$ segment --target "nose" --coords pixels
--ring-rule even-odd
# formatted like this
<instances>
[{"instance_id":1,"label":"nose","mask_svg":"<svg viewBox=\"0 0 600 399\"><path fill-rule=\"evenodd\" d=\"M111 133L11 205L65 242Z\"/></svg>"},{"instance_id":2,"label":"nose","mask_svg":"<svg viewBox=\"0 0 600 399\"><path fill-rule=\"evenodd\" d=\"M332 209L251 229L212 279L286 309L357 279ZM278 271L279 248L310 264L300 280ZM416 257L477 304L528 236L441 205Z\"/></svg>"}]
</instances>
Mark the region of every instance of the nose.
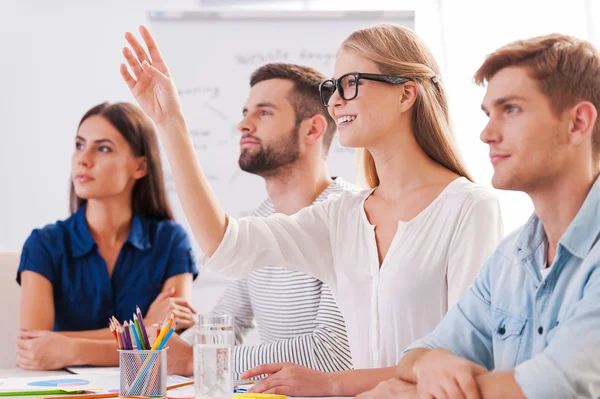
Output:
<instances>
[{"instance_id":1,"label":"nose","mask_svg":"<svg viewBox=\"0 0 600 399\"><path fill-rule=\"evenodd\" d=\"M93 158L90 153L88 149L87 148L80 151L76 151L74 155L76 162L77 166L82 166L88 168L92 166L93 162Z\"/></svg>"},{"instance_id":2,"label":"nose","mask_svg":"<svg viewBox=\"0 0 600 399\"><path fill-rule=\"evenodd\" d=\"M237 127L240 132L244 135L252 134L255 130L255 127L253 123L251 123L250 118L246 116L238 123Z\"/></svg>"},{"instance_id":3,"label":"nose","mask_svg":"<svg viewBox=\"0 0 600 399\"><path fill-rule=\"evenodd\" d=\"M498 133L500 132L498 124L491 116L487 123L480 135L480 140L486 144L496 143L501 141L501 135Z\"/></svg>"},{"instance_id":4,"label":"nose","mask_svg":"<svg viewBox=\"0 0 600 399\"><path fill-rule=\"evenodd\" d=\"M328 102L328 107L331 111L331 107L340 107L346 104L346 100L343 99L339 94L339 90L335 90L332 94Z\"/></svg>"}]
</instances>

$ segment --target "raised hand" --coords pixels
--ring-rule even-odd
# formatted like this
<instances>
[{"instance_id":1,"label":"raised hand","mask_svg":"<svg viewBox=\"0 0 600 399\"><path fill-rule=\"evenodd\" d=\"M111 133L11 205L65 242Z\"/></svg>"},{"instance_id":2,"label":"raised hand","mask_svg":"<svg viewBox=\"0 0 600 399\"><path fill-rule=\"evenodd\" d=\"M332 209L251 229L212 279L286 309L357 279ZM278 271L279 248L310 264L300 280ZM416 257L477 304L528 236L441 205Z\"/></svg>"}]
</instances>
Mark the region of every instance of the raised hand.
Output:
<instances>
[{"instance_id":1,"label":"raised hand","mask_svg":"<svg viewBox=\"0 0 600 399\"><path fill-rule=\"evenodd\" d=\"M168 159L178 195L192 230L204 254L211 256L216 251L223 239L227 224L227 216L223 210L204 173L198 160L181 107L179 96L173 80L156 44L146 27L140 26L140 32L147 48L147 52L131 33L126 33L126 38L131 48L122 49L131 70L125 64L121 64L121 74L141 108L155 123Z\"/></svg>"},{"instance_id":2,"label":"raised hand","mask_svg":"<svg viewBox=\"0 0 600 399\"><path fill-rule=\"evenodd\" d=\"M168 69L152 36L145 26L140 26L139 30L148 51L141 45L132 33L126 32L125 37L131 48L125 47L122 52L133 74L133 77L124 62L119 68L122 76L142 110L159 126L172 117L182 117L182 112L180 102L176 87Z\"/></svg>"}]
</instances>

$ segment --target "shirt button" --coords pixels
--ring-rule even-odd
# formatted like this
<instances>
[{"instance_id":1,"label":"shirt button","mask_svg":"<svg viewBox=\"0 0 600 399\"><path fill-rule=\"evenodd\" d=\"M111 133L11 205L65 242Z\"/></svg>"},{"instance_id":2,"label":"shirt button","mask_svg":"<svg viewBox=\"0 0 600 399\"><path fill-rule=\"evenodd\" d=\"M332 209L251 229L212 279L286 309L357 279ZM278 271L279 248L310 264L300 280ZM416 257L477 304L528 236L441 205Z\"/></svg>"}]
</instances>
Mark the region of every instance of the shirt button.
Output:
<instances>
[{"instance_id":1,"label":"shirt button","mask_svg":"<svg viewBox=\"0 0 600 399\"><path fill-rule=\"evenodd\" d=\"M543 328L541 325L538 329L539 336L540 335L544 334L543 333Z\"/></svg>"},{"instance_id":2,"label":"shirt button","mask_svg":"<svg viewBox=\"0 0 600 399\"><path fill-rule=\"evenodd\" d=\"M504 327L500 327L498 330L498 332L500 335L504 335L506 331Z\"/></svg>"}]
</instances>

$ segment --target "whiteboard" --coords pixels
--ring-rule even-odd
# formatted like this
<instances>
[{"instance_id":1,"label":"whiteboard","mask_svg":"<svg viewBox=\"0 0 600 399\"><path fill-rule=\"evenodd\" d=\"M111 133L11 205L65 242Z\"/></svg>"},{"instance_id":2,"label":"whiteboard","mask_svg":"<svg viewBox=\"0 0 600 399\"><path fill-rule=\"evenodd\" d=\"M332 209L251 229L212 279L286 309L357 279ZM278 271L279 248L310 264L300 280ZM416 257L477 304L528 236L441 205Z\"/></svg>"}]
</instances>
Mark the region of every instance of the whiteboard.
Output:
<instances>
[{"instance_id":1,"label":"whiteboard","mask_svg":"<svg viewBox=\"0 0 600 399\"><path fill-rule=\"evenodd\" d=\"M197 155L210 182L226 212L235 217L248 216L267 196L263 179L240 170L238 164L240 134L236 127L241 118L243 107L250 89L249 78L254 70L268 62L289 62L314 67L328 76L332 74L336 52L340 43L354 30L385 22L400 24L414 30L414 11L372 12L316 12L210 11L170 12L152 11L149 15L151 30L168 65L180 93L183 108ZM341 176L349 182L356 182L356 158L354 149L342 148L335 137L327 160L330 176ZM176 217L193 237L177 196L167 160L163 153L169 197ZM201 255L199 248L194 246L197 257Z\"/></svg>"}]
</instances>

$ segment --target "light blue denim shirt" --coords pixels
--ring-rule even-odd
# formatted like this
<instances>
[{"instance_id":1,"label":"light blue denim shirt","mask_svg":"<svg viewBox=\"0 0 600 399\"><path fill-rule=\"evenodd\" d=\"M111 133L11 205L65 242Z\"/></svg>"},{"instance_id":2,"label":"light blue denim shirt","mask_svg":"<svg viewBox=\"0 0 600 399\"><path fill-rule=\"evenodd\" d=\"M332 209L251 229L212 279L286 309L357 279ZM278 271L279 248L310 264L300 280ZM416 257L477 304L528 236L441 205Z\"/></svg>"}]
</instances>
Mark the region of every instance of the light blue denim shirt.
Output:
<instances>
[{"instance_id":1,"label":"light blue denim shirt","mask_svg":"<svg viewBox=\"0 0 600 399\"><path fill-rule=\"evenodd\" d=\"M540 271L546 263L546 236L540 219L533 215L523 227L504 240L488 260L463 298L448 313L434 331L412 345L405 352L417 348L443 348L492 370L515 370L515 378L527 398L533 399L598 398L600 394L600 246L598 242L600 231L600 178L594 184L580 210L560 240L554 261L547 277L543 280Z\"/></svg>"}]
</instances>

